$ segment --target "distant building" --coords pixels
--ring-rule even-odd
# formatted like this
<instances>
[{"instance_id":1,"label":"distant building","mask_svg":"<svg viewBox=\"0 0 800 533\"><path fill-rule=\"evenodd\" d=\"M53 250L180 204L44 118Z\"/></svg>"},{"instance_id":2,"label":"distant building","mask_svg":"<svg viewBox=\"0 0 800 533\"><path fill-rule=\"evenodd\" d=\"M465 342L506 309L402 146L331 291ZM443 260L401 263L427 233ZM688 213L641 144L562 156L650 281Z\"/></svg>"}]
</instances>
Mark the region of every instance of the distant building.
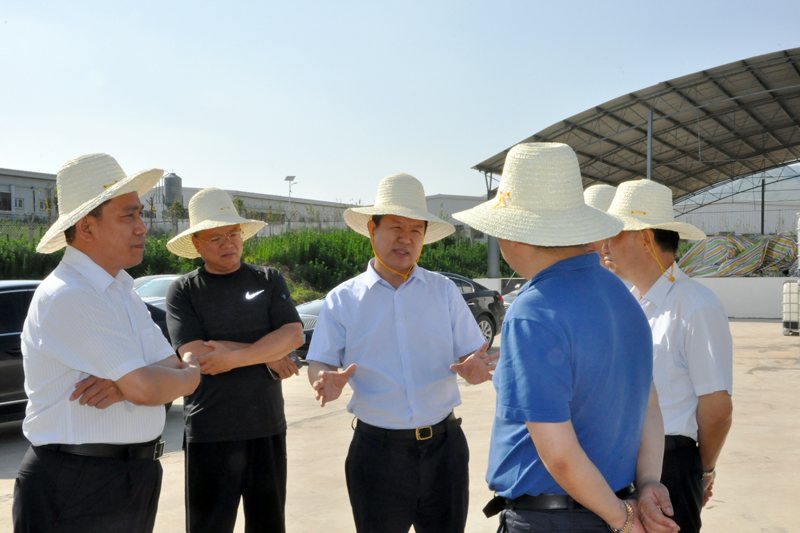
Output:
<instances>
[{"instance_id":1,"label":"distant building","mask_svg":"<svg viewBox=\"0 0 800 533\"><path fill-rule=\"evenodd\" d=\"M268 235L298 228L319 229L333 227L344 228L343 214L346 209L357 205L343 203L233 190L226 191L246 217L265 221L269 223L259 234ZM56 174L50 174L7 169L0 169L0 218L29 220L34 215L42 222L54 222L58 216L56 193ZM183 186L183 179L175 173L166 173L154 188L140 198L144 207L145 218L150 225L170 231L182 231L188 227L187 212L177 213L174 217L169 208L176 202L186 210L191 199L201 188ZM439 216L454 225L459 236L485 241L485 235L452 218L451 214L471 208L485 201L484 197L439 194L426 197L428 211Z\"/></svg>"},{"instance_id":2,"label":"distant building","mask_svg":"<svg viewBox=\"0 0 800 533\"><path fill-rule=\"evenodd\" d=\"M56 175L43 173L6 169L0 169L0 218L28 219L33 216L46 220L55 221L58 215L55 199Z\"/></svg>"},{"instance_id":3,"label":"distant building","mask_svg":"<svg viewBox=\"0 0 800 533\"><path fill-rule=\"evenodd\" d=\"M486 201L486 198L482 196L468 196L441 194L426 196L427 207L429 212L436 215L454 225L456 229L456 235L463 237L467 237L473 240L486 241L486 236L481 232L472 228L464 223L452 218L452 214L472 208Z\"/></svg>"}]
</instances>

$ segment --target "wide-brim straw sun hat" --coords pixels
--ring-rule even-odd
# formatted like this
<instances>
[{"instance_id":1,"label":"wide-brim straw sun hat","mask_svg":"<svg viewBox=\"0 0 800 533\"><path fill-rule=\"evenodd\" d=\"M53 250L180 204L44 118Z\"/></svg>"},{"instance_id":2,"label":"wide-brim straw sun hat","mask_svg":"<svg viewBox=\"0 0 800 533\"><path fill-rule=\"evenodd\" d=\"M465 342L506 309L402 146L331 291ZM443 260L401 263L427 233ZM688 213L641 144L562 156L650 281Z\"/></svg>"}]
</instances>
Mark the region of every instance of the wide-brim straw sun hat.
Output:
<instances>
[{"instance_id":1,"label":"wide-brim straw sun hat","mask_svg":"<svg viewBox=\"0 0 800 533\"><path fill-rule=\"evenodd\" d=\"M435 242L455 232L455 227L427 211L427 204L422 183L411 175L401 173L382 179L379 185L374 205L369 207L347 209L344 214L344 220L351 229L370 238L367 222L375 215L394 215L416 220L428 221L424 244Z\"/></svg>"},{"instance_id":2,"label":"wide-brim straw sun hat","mask_svg":"<svg viewBox=\"0 0 800 533\"><path fill-rule=\"evenodd\" d=\"M622 222L601 211L585 204L579 165L574 151L568 145L557 143L521 143L512 148L507 155L502 176L496 197L471 209L453 214L454 218L480 231L502 239L546 247L581 245L613 237L622 230Z\"/></svg>"},{"instance_id":3,"label":"wide-brim straw sun hat","mask_svg":"<svg viewBox=\"0 0 800 533\"><path fill-rule=\"evenodd\" d=\"M584 200L587 206L593 207L602 211L607 212L616 194L616 188L610 185L604 184L596 184L598 185L593 185L584 190Z\"/></svg>"},{"instance_id":4,"label":"wide-brim straw sun hat","mask_svg":"<svg viewBox=\"0 0 800 533\"><path fill-rule=\"evenodd\" d=\"M239 215L228 193L218 188L207 188L198 192L190 199L188 208L190 224L189 228L176 236L167 243L168 250L181 257L188 258L196 258L200 256L192 242L192 237L196 232L232 225L239 225L242 233L242 240L247 240L267 224L262 221L245 219Z\"/></svg>"},{"instance_id":5,"label":"wide-brim straw sun hat","mask_svg":"<svg viewBox=\"0 0 800 533\"><path fill-rule=\"evenodd\" d=\"M690 224L675 221L673 212L672 191L667 187L650 180L644 179L625 182L619 185L614 199L607 213L621 219L624 224L623 231L635 231L647 229L660 229L673 231L678 233L681 239L694 240L701 240L706 238L705 232Z\"/></svg>"},{"instance_id":6,"label":"wide-brim straw sun hat","mask_svg":"<svg viewBox=\"0 0 800 533\"><path fill-rule=\"evenodd\" d=\"M148 169L127 176L114 158L105 154L90 154L67 161L57 173L57 184L59 217L43 236L36 248L38 252L48 254L63 248L67 244L64 232L101 204L116 197L134 192L141 196L151 189L163 175L163 169Z\"/></svg>"}]
</instances>

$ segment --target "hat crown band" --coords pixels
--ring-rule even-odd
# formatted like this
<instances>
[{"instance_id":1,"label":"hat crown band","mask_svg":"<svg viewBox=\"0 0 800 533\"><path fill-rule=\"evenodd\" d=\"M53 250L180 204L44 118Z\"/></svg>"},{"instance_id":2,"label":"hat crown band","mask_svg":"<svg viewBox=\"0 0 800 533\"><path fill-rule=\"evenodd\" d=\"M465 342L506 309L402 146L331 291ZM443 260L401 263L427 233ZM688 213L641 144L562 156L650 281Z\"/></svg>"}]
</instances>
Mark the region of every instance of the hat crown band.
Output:
<instances>
[{"instance_id":1,"label":"hat crown band","mask_svg":"<svg viewBox=\"0 0 800 533\"><path fill-rule=\"evenodd\" d=\"M223 222L230 221L230 225L241 223L241 218L238 213L233 202L226 191L216 188L208 188L200 191L191 198L188 209L189 213L190 226L196 226L207 220L211 220Z\"/></svg>"},{"instance_id":2,"label":"hat crown band","mask_svg":"<svg viewBox=\"0 0 800 533\"><path fill-rule=\"evenodd\" d=\"M578 161L573 151L568 147L561 145L556 146L551 143L528 143L515 146L508 154L498 189L498 198L501 193L506 196L502 201L505 205L537 211L552 211L578 209L584 205L582 183Z\"/></svg>"},{"instance_id":3,"label":"hat crown band","mask_svg":"<svg viewBox=\"0 0 800 533\"><path fill-rule=\"evenodd\" d=\"M637 218L654 223L670 223L675 221L672 203L672 191L664 186L648 180L635 180L621 184L618 188L618 192L609 209L609 213Z\"/></svg>"},{"instance_id":4,"label":"hat crown band","mask_svg":"<svg viewBox=\"0 0 800 533\"><path fill-rule=\"evenodd\" d=\"M57 187L60 213L71 213L82 205L88 200L101 194L109 187L119 181L126 179L126 175L114 158L105 154L92 154L68 161L59 171L57 175Z\"/></svg>"},{"instance_id":5,"label":"hat crown band","mask_svg":"<svg viewBox=\"0 0 800 533\"><path fill-rule=\"evenodd\" d=\"M373 207L394 206L400 206L415 210L427 211L427 204L422 184L415 177L405 174L398 174L381 180Z\"/></svg>"}]
</instances>

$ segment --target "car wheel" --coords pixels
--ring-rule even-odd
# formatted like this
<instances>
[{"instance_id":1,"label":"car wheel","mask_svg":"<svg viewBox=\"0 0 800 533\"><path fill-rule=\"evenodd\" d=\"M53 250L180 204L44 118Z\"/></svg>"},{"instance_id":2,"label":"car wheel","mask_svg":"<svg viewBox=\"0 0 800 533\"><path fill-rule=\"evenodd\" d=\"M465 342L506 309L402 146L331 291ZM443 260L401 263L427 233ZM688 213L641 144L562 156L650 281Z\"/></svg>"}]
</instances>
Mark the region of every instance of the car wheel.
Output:
<instances>
[{"instance_id":1,"label":"car wheel","mask_svg":"<svg viewBox=\"0 0 800 533\"><path fill-rule=\"evenodd\" d=\"M487 315L482 315L477 318L477 323L486 343L488 343L490 349L492 345L495 335L495 328L493 322Z\"/></svg>"}]
</instances>

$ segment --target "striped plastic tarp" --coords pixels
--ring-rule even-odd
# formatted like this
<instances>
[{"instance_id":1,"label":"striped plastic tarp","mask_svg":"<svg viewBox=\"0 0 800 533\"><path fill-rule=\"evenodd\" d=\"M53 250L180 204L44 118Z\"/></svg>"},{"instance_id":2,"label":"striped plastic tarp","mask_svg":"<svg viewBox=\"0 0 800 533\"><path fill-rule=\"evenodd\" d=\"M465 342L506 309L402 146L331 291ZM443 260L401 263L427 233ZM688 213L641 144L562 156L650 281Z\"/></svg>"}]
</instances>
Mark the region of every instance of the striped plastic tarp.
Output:
<instances>
[{"instance_id":1,"label":"striped plastic tarp","mask_svg":"<svg viewBox=\"0 0 800 533\"><path fill-rule=\"evenodd\" d=\"M743 236L719 236L711 237L699 242L681 258L678 265L686 274L695 277L725 277L738 276L761 277L778 277L786 275L785 272L791 269L797 259L797 247L793 237L785 236L756 235L747 237Z\"/></svg>"}]
</instances>

